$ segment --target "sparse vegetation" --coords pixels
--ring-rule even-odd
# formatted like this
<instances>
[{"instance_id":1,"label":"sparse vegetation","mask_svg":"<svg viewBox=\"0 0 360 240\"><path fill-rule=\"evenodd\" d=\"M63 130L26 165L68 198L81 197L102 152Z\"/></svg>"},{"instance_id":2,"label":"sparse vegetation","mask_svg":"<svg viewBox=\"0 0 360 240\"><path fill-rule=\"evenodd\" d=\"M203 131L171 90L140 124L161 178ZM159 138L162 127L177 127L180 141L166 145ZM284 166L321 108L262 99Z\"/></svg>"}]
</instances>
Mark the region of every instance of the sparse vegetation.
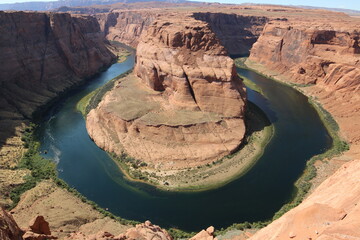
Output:
<instances>
[{"instance_id":1,"label":"sparse vegetation","mask_svg":"<svg viewBox=\"0 0 360 240\"><path fill-rule=\"evenodd\" d=\"M179 229L174 228L171 228L167 229L168 233L176 240L177 239L188 239L192 237L198 233L194 232L186 232Z\"/></svg>"},{"instance_id":2,"label":"sparse vegetation","mask_svg":"<svg viewBox=\"0 0 360 240\"><path fill-rule=\"evenodd\" d=\"M100 102L105 94L114 87L115 82L120 79L126 76L133 71L132 70L132 69L116 77L109 81L101 87L95 90L87 95L78 102L77 106L77 110L78 110L82 113L84 117L93 109L97 107Z\"/></svg>"},{"instance_id":3,"label":"sparse vegetation","mask_svg":"<svg viewBox=\"0 0 360 240\"><path fill-rule=\"evenodd\" d=\"M240 77L242 78L243 82L245 85L247 87L254 91L258 92L259 94L263 95L262 89L256 84L252 81L250 80L246 77L239 74Z\"/></svg>"},{"instance_id":4,"label":"sparse vegetation","mask_svg":"<svg viewBox=\"0 0 360 240\"><path fill-rule=\"evenodd\" d=\"M94 202L89 200L81 194L75 189L71 187L61 179L57 177L56 165L53 161L43 158L40 154L39 149L40 143L36 140L34 132L35 132L36 126L35 124L30 124L30 127L26 128L22 137L24 144L28 149L18 164L17 168L22 169L27 169L31 170L31 175L25 176L25 183L24 183L13 188L10 193L10 197L13 203L9 208L11 209L15 207L18 203L20 199L21 194L35 187L37 183L38 183L44 180L50 179L55 182L57 186L65 189L81 200L83 202L91 205L93 209L98 211L105 217L109 217L123 224L134 225L140 223L136 221L127 220L120 217L116 216L100 207Z\"/></svg>"},{"instance_id":5,"label":"sparse vegetation","mask_svg":"<svg viewBox=\"0 0 360 240\"><path fill-rule=\"evenodd\" d=\"M161 189L176 191L203 191L218 188L230 182L246 173L256 162L261 156L265 147L273 135L274 131L273 127L263 112L255 105L248 101L245 121L247 126L247 130L245 137L241 146L239 146L238 150L218 160L194 167L175 171L160 171L153 166L149 166L140 160L134 159L123 152L121 155L117 156L113 153L108 153L118 165L122 171L129 180L145 182Z\"/></svg>"},{"instance_id":6,"label":"sparse vegetation","mask_svg":"<svg viewBox=\"0 0 360 240\"><path fill-rule=\"evenodd\" d=\"M293 198L292 201L284 205L279 211L275 213L272 220L276 220L289 210L299 205L303 200L308 193L312 186L310 181L317 176L316 168L314 165L315 161L331 158L340 154L350 149L348 143L341 138L338 133L339 129L338 125L329 112L328 112L317 102L312 97L308 97L309 103L315 108L328 132L332 139L332 145L330 149L323 153L315 156L306 162L306 167L301 177L296 181L295 185L296 189L296 193ZM285 85L293 87L302 93L301 87L307 87L313 84L300 84L288 83L280 81L271 76L268 76L254 69L250 68L245 64L246 58L240 58L235 60L236 67L248 69L268 78Z\"/></svg>"}]
</instances>

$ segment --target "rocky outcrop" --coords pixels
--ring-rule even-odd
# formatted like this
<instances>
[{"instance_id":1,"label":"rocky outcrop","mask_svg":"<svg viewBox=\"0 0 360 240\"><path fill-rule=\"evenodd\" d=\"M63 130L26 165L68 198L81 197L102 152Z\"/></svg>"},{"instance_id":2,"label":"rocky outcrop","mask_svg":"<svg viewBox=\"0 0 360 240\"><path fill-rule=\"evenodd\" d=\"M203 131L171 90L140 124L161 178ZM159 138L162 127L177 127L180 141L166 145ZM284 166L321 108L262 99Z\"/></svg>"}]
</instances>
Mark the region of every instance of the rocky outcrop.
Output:
<instances>
[{"instance_id":1,"label":"rocky outcrop","mask_svg":"<svg viewBox=\"0 0 360 240\"><path fill-rule=\"evenodd\" d=\"M228 117L243 117L245 96L242 84L236 73L235 67L232 59L229 58L226 50L220 43L214 32L209 27L205 22L193 20L190 16L181 16L171 21L167 21L168 17L157 20L154 24L149 27L147 33L143 35L137 48L137 54L134 72L139 77L151 88L157 91L164 91L172 105L184 106L191 109L199 109L202 111L218 113Z\"/></svg>"},{"instance_id":2,"label":"rocky outcrop","mask_svg":"<svg viewBox=\"0 0 360 240\"><path fill-rule=\"evenodd\" d=\"M330 20L313 19L310 23L306 21L276 22L269 23L251 51L249 65L265 73L285 82L301 84L308 84L300 89L305 93L320 102L325 109L330 112L339 125L341 134L350 144L350 150L342 155L328 159L324 165L345 164L334 174L330 176L302 203L268 226L261 230L250 239L360 239L359 191L360 137L359 123L360 115L359 95L360 81L360 71L358 45L359 35L358 31L359 21L355 19L338 17Z\"/></svg>"},{"instance_id":3,"label":"rocky outcrop","mask_svg":"<svg viewBox=\"0 0 360 240\"><path fill-rule=\"evenodd\" d=\"M13 217L3 209L1 207L0 210L0 239L5 240L21 240L24 233L18 226Z\"/></svg>"},{"instance_id":4,"label":"rocky outcrop","mask_svg":"<svg viewBox=\"0 0 360 240\"><path fill-rule=\"evenodd\" d=\"M34 111L68 88L95 74L101 69L109 65L116 57L107 49L98 23L95 18L88 16L79 16L75 17L68 14L38 13L29 12L0 12L0 86L0 127L2 131L0 137L0 149L7 142L9 138L19 133L17 129L27 119L31 118ZM1 151L0 162L4 166L2 159L11 156L11 150Z\"/></svg>"},{"instance_id":5,"label":"rocky outcrop","mask_svg":"<svg viewBox=\"0 0 360 240\"><path fill-rule=\"evenodd\" d=\"M3 240L40 240L53 239L57 239L57 237L52 236L50 230L49 225L42 216L38 216L32 221L30 223L29 229L25 231L20 229L13 217L8 213L4 209L0 208L0 239Z\"/></svg>"},{"instance_id":6,"label":"rocky outcrop","mask_svg":"<svg viewBox=\"0 0 360 240\"><path fill-rule=\"evenodd\" d=\"M87 235L80 232L73 233L65 239L70 240L93 240L91 239L100 240L172 240L173 238L169 235L167 231L163 229L156 225L153 225L150 221L146 221L146 222L142 224L138 224L134 227L129 229L124 233L117 236L107 232L100 232L96 234L91 235Z\"/></svg>"},{"instance_id":7,"label":"rocky outcrop","mask_svg":"<svg viewBox=\"0 0 360 240\"><path fill-rule=\"evenodd\" d=\"M200 231L200 232L188 240L217 240L216 236L215 238L214 236L214 232L215 230L213 226L208 227L206 230L204 230Z\"/></svg>"},{"instance_id":8,"label":"rocky outcrop","mask_svg":"<svg viewBox=\"0 0 360 240\"><path fill-rule=\"evenodd\" d=\"M236 14L217 13L203 12L193 14L194 18L200 20L207 22L211 27L211 28L216 34L217 38L219 38L222 44L227 50L231 55L240 56L247 56L254 43L255 43L262 32L265 25L269 20L267 17L255 16L244 16Z\"/></svg>"},{"instance_id":9,"label":"rocky outcrop","mask_svg":"<svg viewBox=\"0 0 360 240\"><path fill-rule=\"evenodd\" d=\"M249 239L254 240L266 239L268 240L279 239L317 239L321 240L356 239L360 239L360 186L358 178L360 171L360 161L356 160L343 165L336 173L326 180L300 205L287 213L279 219L270 224L269 226L261 230Z\"/></svg>"},{"instance_id":10,"label":"rocky outcrop","mask_svg":"<svg viewBox=\"0 0 360 240\"><path fill-rule=\"evenodd\" d=\"M218 159L236 150L242 141L245 131L244 121L245 93L242 82L237 76L233 60L227 56L227 52L206 23L194 19L190 16L180 15L173 16L171 21L160 17L148 29L142 36L137 49L136 65L134 71L138 77L131 75L117 84L114 89L107 94L97 108L91 111L87 118L87 128L90 136L102 148L120 155L124 152L135 158L162 169L172 169L190 167L205 164Z\"/></svg>"}]
</instances>

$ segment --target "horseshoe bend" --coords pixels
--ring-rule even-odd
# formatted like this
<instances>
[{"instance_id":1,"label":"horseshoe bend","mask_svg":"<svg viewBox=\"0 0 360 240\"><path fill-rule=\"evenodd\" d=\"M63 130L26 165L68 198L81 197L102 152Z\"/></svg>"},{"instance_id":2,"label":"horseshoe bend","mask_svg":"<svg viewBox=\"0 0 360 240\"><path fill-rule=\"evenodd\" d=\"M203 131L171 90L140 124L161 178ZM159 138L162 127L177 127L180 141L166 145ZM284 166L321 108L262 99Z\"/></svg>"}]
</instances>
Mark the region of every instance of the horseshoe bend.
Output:
<instances>
[{"instance_id":1,"label":"horseshoe bend","mask_svg":"<svg viewBox=\"0 0 360 240\"><path fill-rule=\"evenodd\" d=\"M87 117L87 127L89 134L100 147L119 155L125 153L147 165L152 169L168 170L189 168L212 163L233 152L238 148L244 138L245 130L244 118L246 99L245 87L237 74L234 63L208 24L187 15L161 16L142 34L137 47L135 71L115 84L114 89L107 93L96 109L90 111Z\"/></svg>"},{"instance_id":2,"label":"horseshoe bend","mask_svg":"<svg viewBox=\"0 0 360 240\"><path fill-rule=\"evenodd\" d=\"M360 239L359 196L359 110L360 58L359 31L360 21L355 11L345 12L271 5L230 5L202 3L136 2L138 3L71 7L61 7L53 12L0 12L1 83L0 96L0 204L2 208L0 214L0 239L175 239L180 238L205 239ZM179 231L176 226L185 226L183 230L203 230L197 234ZM129 221L134 219L145 223L140 224Z\"/></svg>"}]
</instances>

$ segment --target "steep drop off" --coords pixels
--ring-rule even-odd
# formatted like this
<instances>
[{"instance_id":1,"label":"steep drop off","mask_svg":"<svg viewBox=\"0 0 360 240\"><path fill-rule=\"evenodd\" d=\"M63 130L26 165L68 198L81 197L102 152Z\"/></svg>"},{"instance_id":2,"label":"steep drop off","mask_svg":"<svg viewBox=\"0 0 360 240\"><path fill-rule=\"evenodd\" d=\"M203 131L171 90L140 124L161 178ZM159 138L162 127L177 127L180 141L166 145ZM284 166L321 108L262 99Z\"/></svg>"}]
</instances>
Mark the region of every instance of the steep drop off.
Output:
<instances>
[{"instance_id":1,"label":"steep drop off","mask_svg":"<svg viewBox=\"0 0 360 240\"><path fill-rule=\"evenodd\" d=\"M268 24L257 42L252 49L248 65L262 72L285 82L299 84L303 92L317 101L327 110L331 113L339 125L341 134L350 144L350 150L339 156L316 163L319 177L326 180L302 203L268 226L257 233L252 239L319 239L324 240L347 239L360 239L360 230L359 205L360 201L359 184L360 136L360 65L358 20L350 18L341 19L341 17L334 19L306 21L274 22ZM332 170L346 162L333 176Z\"/></svg>"},{"instance_id":2,"label":"steep drop off","mask_svg":"<svg viewBox=\"0 0 360 240\"><path fill-rule=\"evenodd\" d=\"M200 20L207 22L220 40L223 46L226 48L230 55L243 56L249 55L250 50L262 32L265 25L269 20L267 17L249 16L244 16L236 14L217 13L203 12L194 13L194 18Z\"/></svg>"},{"instance_id":3,"label":"steep drop off","mask_svg":"<svg viewBox=\"0 0 360 240\"><path fill-rule=\"evenodd\" d=\"M131 156L163 169L191 167L208 163L232 152L241 144L245 131L244 121L245 93L242 82L237 76L233 60L228 57L224 48L206 23L196 20L189 16L180 14L169 17L159 17L143 34L137 48L137 55L134 73L137 77L132 75L116 84L115 88L107 94L98 107L90 112L87 118L87 127L89 134L101 148L120 154L124 151Z\"/></svg>"},{"instance_id":4,"label":"steep drop off","mask_svg":"<svg viewBox=\"0 0 360 240\"><path fill-rule=\"evenodd\" d=\"M113 12L101 14L97 14L96 16L103 32L108 40L118 41L126 44L131 46L135 48L137 45L141 34L152 22L156 18L156 13L152 11L113 11Z\"/></svg>"},{"instance_id":5,"label":"steep drop off","mask_svg":"<svg viewBox=\"0 0 360 240\"><path fill-rule=\"evenodd\" d=\"M218 38L225 47L230 55L248 55L249 51L260 35L266 23L270 20L268 17L258 16L248 16L234 13L198 12L195 10L191 10L193 16L192 17L203 22L207 22ZM113 40L125 43L135 48L138 44L141 33L146 30L156 17L161 16L168 16L170 20L171 18L172 11L162 11L158 9L152 10L123 10L117 9L107 13L100 13L95 15L99 22L102 30L108 40Z\"/></svg>"},{"instance_id":6,"label":"steep drop off","mask_svg":"<svg viewBox=\"0 0 360 240\"><path fill-rule=\"evenodd\" d=\"M99 25L95 18L88 16L82 16L74 17L68 14L9 12L0 12L0 86L0 126L1 130L0 141L0 163L3 167L12 165L7 161L15 161L21 142L10 138L18 134L19 127L30 118L35 110L46 103L71 86L80 83L80 81L97 73L100 69L109 65L116 58L106 47Z\"/></svg>"}]
</instances>

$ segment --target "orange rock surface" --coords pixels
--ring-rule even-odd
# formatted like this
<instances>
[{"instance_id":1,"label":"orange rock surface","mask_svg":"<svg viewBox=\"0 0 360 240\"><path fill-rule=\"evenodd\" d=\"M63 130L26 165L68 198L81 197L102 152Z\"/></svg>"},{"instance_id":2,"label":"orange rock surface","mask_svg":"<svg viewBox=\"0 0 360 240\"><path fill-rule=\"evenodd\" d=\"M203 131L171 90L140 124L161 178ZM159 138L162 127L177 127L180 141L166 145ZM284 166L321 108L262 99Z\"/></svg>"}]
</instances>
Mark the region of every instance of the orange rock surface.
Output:
<instances>
[{"instance_id":1,"label":"orange rock surface","mask_svg":"<svg viewBox=\"0 0 360 240\"><path fill-rule=\"evenodd\" d=\"M87 117L87 127L89 134L101 148L120 154L124 151L131 156L159 167L168 169L190 167L214 161L234 151L240 144L245 132L244 120L245 92L243 85L236 72L233 60L227 56L227 52L206 23L185 15L174 15L171 21L160 17L143 34L137 48L136 64L134 72L139 78L131 75L124 80L119 82L113 90L108 93L96 109L91 111ZM133 92L129 94L129 87Z\"/></svg>"},{"instance_id":2,"label":"orange rock surface","mask_svg":"<svg viewBox=\"0 0 360 240\"><path fill-rule=\"evenodd\" d=\"M253 47L251 52L249 65L266 74L286 82L312 85L301 88L304 93L312 97L331 113L339 125L341 134L350 144L350 150L342 155L327 160L329 165L335 162L348 162L326 180L301 204L265 228L261 230L250 239L324 239L328 240L343 239L360 239L360 233L360 184L359 180L360 160L360 73L359 34L357 30L360 23L358 19L339 16L339 18L330 19L323 16L326 20L317 18L285 22L273 22L265 27L263 33Z\"/></svg>"}]
</instances>

